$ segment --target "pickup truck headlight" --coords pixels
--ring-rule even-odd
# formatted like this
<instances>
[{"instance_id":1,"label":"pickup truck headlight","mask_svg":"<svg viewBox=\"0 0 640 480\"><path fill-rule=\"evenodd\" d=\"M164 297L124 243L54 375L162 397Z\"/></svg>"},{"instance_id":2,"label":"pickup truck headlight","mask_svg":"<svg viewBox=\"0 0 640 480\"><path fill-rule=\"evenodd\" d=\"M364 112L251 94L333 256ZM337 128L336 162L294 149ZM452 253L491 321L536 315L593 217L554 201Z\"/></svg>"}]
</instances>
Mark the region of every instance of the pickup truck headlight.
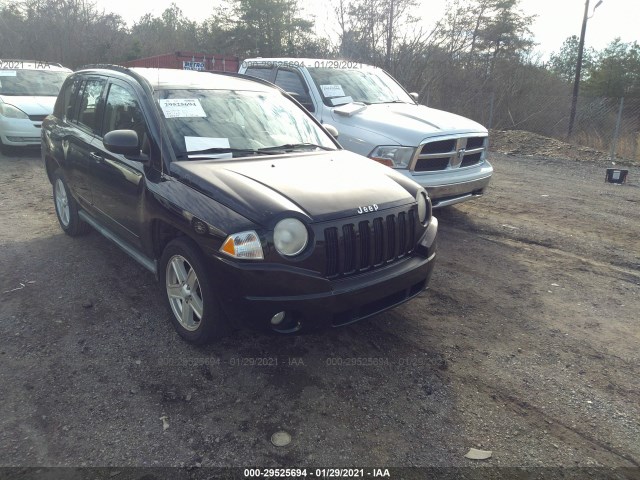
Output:
<instances>
[{"instance_id":1,"label":"pickup truck headlight","mask_svg":"<svg viewBox=\"0 0 640 480\"><path fill-rule=\"evenodd\" d=\"M277 223L274 230L274 244L277 251L284 256L295 256L302 252L306 246L308 241L308 232L305 226L300 220L293 218L286 218Z\"/></svg>"},{"instance_id":2,"label":"pickup truck headlight","mask_svg":"<svg viewBox=\"0 0 640 480\"><path fill-rule=\"evenodd\" d=\"M5 103L0 102L0 115L8 118L23 119L29 119L28 115L21 110L13 106Z\"/></svg>"},{"instance_id":3,"label":"pickup truck headlight","mask_svg":"<svg viewBox=\"0 0 640 480\"><path fill-rule=\"evenodd\" d=\"M396 146L378 146L369 154L369 158L390 167L397 168L408 168L409 164L415 153L415 147Z\"/></svg>"},{"instance_id":4,"label":"pickup truck headlight","mask_svg":"<svg viewBox=\"0 0 640 480\"><path fill-rule=\"evenodd\" d=\"M220 249L220 251L232 257L242 259L262 260L264 257L260 239L255 231L247 231L229 235Z\"/></svg>"}]
</instances>

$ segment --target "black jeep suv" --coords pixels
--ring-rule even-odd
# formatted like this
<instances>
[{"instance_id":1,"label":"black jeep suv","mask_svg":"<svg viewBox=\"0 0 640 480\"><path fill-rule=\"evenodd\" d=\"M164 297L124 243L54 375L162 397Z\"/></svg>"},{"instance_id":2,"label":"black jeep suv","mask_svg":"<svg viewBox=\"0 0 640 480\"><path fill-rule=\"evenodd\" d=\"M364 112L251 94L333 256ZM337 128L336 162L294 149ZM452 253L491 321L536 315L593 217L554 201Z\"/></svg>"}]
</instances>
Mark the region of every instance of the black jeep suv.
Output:
<instances>
[{"instance_id":1,"label":"black jeep suv","mask_svg":"<svg viewBox=\"0 0 640 480\"><path fill-rule=\"evenodd\" d=\"M272 85L238 76L163 69L129 69L113 66L99 66L82 69L69 76L61 90L53 113L42 123L42 155L53 190L55 208L62 230L74 237L95 228L158 277L179 335L197 344L220 336L233 324L267 328L286 334L321 326L339 326L363 319L414 297L427 286L435 258L437 221L431 214L431 205L426 191L402 175L342 149L330 134L285 92Z\"/></svg>"}]
</instances>

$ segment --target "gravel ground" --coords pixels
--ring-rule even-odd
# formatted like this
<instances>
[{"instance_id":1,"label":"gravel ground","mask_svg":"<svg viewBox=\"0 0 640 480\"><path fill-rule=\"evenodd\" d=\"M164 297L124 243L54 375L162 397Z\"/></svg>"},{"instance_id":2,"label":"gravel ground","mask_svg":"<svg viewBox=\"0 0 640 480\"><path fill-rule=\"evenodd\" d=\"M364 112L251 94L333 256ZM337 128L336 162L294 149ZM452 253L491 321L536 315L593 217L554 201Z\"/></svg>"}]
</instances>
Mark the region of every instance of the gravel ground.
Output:
<instances>
[{"instance_id":1,"label":"gravel ground","mask_svg":"<svg viewBox=\"0 0 640 480\"><path fill-rule=\"evenodd\" d=\"M194 347L180 340L173 330L153 276L95 232L76 240L64 235L56 222L51 191L37 152L0 157L0 467L43 466L269 466L506 467L632 467L637 474L640 463L640 335L638 327L640 304L640 167L631 167L627 185L604 184L605 162L584 162L547 158L491 155L496 172L488 194L476 201L437 211L440 223L438 259L429 291L407 304L357 325L311 335L286 337L243 330L207 347ZM483 461L464 459L470 447L493 451L491 458ZM284 429L293 439L285 448L272 445L270 435Z\"/></svg>"}]
</instances>

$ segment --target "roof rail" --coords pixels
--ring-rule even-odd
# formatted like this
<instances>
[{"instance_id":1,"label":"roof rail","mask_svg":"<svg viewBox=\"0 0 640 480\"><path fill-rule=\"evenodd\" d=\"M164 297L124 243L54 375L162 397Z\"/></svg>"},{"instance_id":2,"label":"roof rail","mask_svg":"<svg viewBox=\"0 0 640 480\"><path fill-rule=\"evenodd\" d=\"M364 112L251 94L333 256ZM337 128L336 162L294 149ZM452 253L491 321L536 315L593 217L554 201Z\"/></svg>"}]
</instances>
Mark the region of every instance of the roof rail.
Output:
<instances>
[{"instance_id":1,"label":"roof rail","mask_svg":"<svg viewBox=\"0 0 640 480\"><path fill-rule=\"evenodd\" d=\"M130 76L134 78L143 88L149 92L153 90L146 79L135 71L121 65L113 64L88 64L80 67L75 71L90 69L104 69L113 70Z\"/></svg>"},{"instance_id":2,"label":"roof rail","mask_svg":"<svg viewBox=\"0 0 640 480\"><path fill-rule=\"evenodd\" d=\"M75 70L94 69L107 69L119 71L123 73L128 73L132 72L128 68L121 65L113 64L87 64L80 67Z\"/></svg>"}]
</instances>

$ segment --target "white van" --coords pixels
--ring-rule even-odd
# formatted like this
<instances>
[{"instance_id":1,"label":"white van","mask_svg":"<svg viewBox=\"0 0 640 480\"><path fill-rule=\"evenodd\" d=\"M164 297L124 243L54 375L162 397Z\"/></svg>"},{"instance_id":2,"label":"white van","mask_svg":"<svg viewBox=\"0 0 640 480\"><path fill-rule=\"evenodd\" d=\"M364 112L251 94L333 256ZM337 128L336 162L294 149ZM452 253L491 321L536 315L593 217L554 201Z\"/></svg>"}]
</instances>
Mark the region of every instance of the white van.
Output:
<instances>
[{"instance_id":1,"label":"white van","mask_svg":"<svg viewBox=\"0 0 640 480\"><path fill-rule=\"evenodd\" d=\"M410 94L392 77L380 68L354 62L338 60L282 58L254 58L243 61L238 72L274 83L293 96L301 103L321 122L338 128L340 144L346 149L370 158L397 170L426 188L435 208L455 204L482 195L490 181L493 169L487 158L488 133L486 128L474 121L454 114L417 104L417 94Z\"/></svg>"},{"instance_id":2,"label":"white van","mask_svg":"<svg viewBox=\"0 0 640 480\"><path fill-rule=\"evenodd\" d=\"M53 112L53 108L59 91L65 79L73 71L58 64L34 61L0 59L0 148L4 153L8 147L29 146L40 147L41 125L45 117Z\"/></svg>"}]
</instances>

